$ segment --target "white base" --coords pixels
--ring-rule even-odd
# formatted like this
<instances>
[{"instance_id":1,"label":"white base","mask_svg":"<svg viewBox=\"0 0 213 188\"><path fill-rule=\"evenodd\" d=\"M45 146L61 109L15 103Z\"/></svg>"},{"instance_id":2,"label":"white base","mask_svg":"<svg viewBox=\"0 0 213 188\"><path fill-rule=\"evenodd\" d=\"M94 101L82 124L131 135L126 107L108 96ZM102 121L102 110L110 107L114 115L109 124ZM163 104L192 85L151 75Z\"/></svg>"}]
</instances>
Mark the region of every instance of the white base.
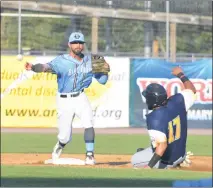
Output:
<instances>
[{"instance_id":1,"label":"white base","mask_svg":"<svg viewBox=\"0 0 213 188\"><path fill-rule=\"evenodd\" d=\"M83 160L72 158L60 158L53 160L54 159L49 159L44 161L44 164L48 164L61 165L85 165L85 161Z\"/></svg>"}]
</instances>

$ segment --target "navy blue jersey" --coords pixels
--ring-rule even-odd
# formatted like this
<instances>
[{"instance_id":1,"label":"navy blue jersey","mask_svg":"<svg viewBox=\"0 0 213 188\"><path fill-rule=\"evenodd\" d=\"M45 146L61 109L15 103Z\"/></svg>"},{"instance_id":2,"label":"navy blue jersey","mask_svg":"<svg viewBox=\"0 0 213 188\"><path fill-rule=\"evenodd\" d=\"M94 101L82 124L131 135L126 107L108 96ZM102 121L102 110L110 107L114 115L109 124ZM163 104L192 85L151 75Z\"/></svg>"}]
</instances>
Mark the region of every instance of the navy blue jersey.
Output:
<instances>
[{"instance_id":1,"label":"navy blue jersey","mask_svg":"<svg viewBox=\"0 0 213 188\"><path fill-rule=\"evenodd\" d=\"M179 158L184 156L186 151L187 129L187 114L183 95L179 93L172 96L168 99L167 105L154 110L149 114L147 116L147 122L148 130L152 130L159 131L165 134L167 139L167 142L168 146L164 154L161 158L161 160L171 164Z\"/></svg>"}]
</instances>

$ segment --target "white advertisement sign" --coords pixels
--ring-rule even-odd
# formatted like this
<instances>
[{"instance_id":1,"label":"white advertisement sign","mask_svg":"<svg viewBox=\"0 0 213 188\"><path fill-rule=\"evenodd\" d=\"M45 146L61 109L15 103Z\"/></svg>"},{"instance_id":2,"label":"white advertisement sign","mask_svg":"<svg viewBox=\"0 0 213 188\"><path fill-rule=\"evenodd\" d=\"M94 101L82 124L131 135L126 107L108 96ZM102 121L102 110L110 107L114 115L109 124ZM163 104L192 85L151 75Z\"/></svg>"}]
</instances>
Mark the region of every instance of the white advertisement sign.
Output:
<instances>
[{"instance_id":1,"label":"white advertisement sign","mask_svg":"<svg viewBox=\"0 0 213 188\"><path fill-rule=\"evenodd\" d=\"M91 103L93 109L94 121L96 128L117 127L129 127L129 58L125 58L105 57L106 61L110 66L110 72L108 82L104 85L99 84L94 78L93 82L89 88L85 91ZM79 120L75 120L73 126L74 128L82 126Z\"/></svg>"}]
</instances>

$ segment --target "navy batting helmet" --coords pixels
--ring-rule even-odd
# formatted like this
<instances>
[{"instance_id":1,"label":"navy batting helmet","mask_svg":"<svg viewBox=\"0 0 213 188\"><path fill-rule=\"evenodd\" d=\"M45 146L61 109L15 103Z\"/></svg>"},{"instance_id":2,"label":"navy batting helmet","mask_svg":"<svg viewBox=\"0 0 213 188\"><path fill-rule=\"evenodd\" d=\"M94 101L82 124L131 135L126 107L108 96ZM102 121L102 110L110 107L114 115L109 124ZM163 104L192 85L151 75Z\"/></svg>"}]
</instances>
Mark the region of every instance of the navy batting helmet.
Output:
<instances>
[{"instance_id":1,"label":"navy batting helmet","mask_svg":"<svg viewBox=\"0 0 213 188\"><path fill-rule=\"evenodd\" d=\"M162 85L156 83L152 83L147 86L146 90L143 91L142 94L146 99L146 103L147 105L149 110L152 110L153 108L165 105L167 100L167 93L165 89Z\"/></svg>"}]
</instances>

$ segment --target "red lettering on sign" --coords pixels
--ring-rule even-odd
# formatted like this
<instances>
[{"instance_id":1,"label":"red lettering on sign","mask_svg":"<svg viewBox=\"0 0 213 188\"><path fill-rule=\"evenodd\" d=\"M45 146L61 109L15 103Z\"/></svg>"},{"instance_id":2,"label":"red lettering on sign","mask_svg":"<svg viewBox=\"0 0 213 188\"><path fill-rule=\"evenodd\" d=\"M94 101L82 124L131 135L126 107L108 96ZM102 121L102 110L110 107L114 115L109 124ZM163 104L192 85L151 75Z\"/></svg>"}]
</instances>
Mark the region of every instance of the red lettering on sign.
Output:
<instances>
[{"instance_id":1,"label":"red lettering on sign","mask_svg":"<svg viewBox=\"0 0 213 188\"><path fill-rule=\"evenodd\" d=\"M196 81L198 80L194 80L193 83L196 89L197 100L200 101L204 101L205 103L206 99L205 101L205 96L204 91L205 93L206 86L205 82L200 80Z\"/></svg>"},{"instance_id":2,"label":"red lettering on sign","mask_svg":"<svg viewBox=\"0 0 213 188\"><path fill-rule=\"evenodd\" d=\"M142 78L144 79L138 78L137 81L137 85L138 85L141 92L144 90L145 90L145 89L148 85L152 83L156 83L160 84L165 87L167 82L168 82L168 79L164 79L152 78Z\"/></svg>"},{"instance_id":3,"label":"red lettering on sign","mask_svg":"<svg viewBox=\"0 0 213 188\"><path fill-rule=\"evenodd\" d=\"M177 78L170 79L160 78L138 78L137 80L137 84L141 92L146 89L147 86L151 83L156 83L160 84L166 88L168 96L169 97L179 92L184 89L184 86L182 82ZM206 79L208 80L200 79L190 79L193 83L194 84L197 91L196 96L197 94L197 98L196 103L212 103L212 79Z\"/></svg>"},{"instance_id":4,"label":"red lettering on sign","mask_svg":"<svg viewBox=\"0 0 213 188\"><path fill-rule=\"evenodd\" d=\"M184 87L182 83L179 79L173 79L169 81L166 88L168 97L169 97L175 94L176 93L177 93L184 89Z\"/></svg>"}]
</instances>

